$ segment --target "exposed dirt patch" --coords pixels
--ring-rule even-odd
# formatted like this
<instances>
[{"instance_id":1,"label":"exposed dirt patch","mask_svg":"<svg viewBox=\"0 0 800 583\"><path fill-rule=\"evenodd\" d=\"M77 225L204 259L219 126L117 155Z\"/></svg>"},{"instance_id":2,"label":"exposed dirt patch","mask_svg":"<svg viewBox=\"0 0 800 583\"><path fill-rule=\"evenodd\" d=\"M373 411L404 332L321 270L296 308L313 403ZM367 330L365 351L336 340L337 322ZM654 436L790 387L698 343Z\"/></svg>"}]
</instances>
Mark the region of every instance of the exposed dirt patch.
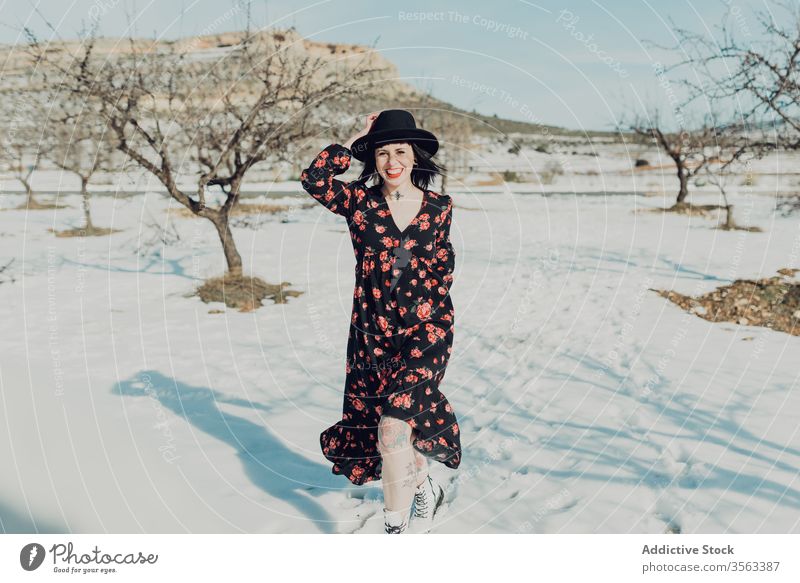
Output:
<instances>
[{"instance_id":1,"label":"exposed dirt patch","mask_svg":"<svg viewBox=\"0 0 800 583\"><path fill-rule=\"evenodd\" d=\"M239 203L230 212L230 217L264 214L275 214L289 211L293 209L305 209L312 208L320 203L313 201L298 205L254 203ZM182 206L172 207L169 210L170 215L177 216L183 218L190 218L196 216L190 209Z\"/></svg>"},{"instance_id":2,"label":"exposed dirt patch","mask_svg":"<svg viewBox=\"0 0 800 583\"><path fill-rule=\"evenodd\" d=\"M719 205L695 205L691 203L683 202L681 203L675 203L672 207L644 209L639 212L662 213L669 212L691 216L712 217L726 208Z\"/></svg>"},{"instance_id":3,"label":"exposed dirt patch","mask_svg":"<svg viewBox=\"0 0 800 583\"><path fill-rule=\"evenodd\" d=\"M300 296L303 292L284 289L292 285L289 281L278 284L270 284L256 277L226 274L220 277L209 279L193 293L188 295L197 295L203 302L222 302L231 308L237 309L242 312L250 312L263 305L263 300L272 299L276 304L287 303L287 298ZM220 313L213 309L210 313Z\"/></svg>"},{"instance_id":4,"label":"exposed dirt patch","mask_svg":"<svg viewBox=\"0 0 800 583\"><path fill-rule=\"evenodd\" d=\"M712 218L716 218L720 221L716 228L722 230L734 231L763 232L761 227L740 225L735 222L735 216L728 220L728 216L726 210L727 207L720 205L696 205L686 202L681 203L676 203L670 207L664 207L637 209L632 212L637 213L675 213L691 217Z\"/></svg>"},{"instance_id":5,"label":"exposed dirt patch","mask_svg":"<svg viewBox=\"0 0 800 583\"><path fill-rule=\"evenodd\" d=\"M105 228L97 227L86 228L80 227L75 227L75 228L59 231L49 228L48 231L54 233L56 237L63 238L90 236L106 236L118 232L122 232L122 229Z\"/></svg>"},{"instance_id":6,"label":"exposed dirt patch","mask_svg":"<svg viewBox=\"0 0 800 583\"><path fill-rule=\"evenodd\" d=\"M2 208L0 211L25 210L40 210L63 209L70 208L69 205L53 202L41 202L35 199L31 201L27 200L15 207Z\"/></svg>"},{"instance_id":7,"label":"exposed dirt patch","mask_svg":"<svg viewBox=\"0 0 800 583\"><path fill-rule=\"evenodd\" d=\"M505 181L501 173L496 172L492 172L488 178L483 180L479 180L475 182L475 186L496 186L504 184Z\"/></svg>"},{"instance_id":8,"label":"exposed dirt patch","mask_svg":"<svg viewBox=\"0 0 800 583\"><path fill-rule=\"evenodd\" d=\"M735 231L759 232L763 232L762 228L755 226L742 226L735 223L733 224L722 223L715 228L722 230Z\"/></svg>"},{"instance_id":9,"label":"exposed dirt patch","mask_svg":"<svg viewBox=\"0 0 800 583\"><path fill-rule=\"evenodd\" d=\"M778 269L779 276L755 280L737 280L733 283L719 288L696 298L667 290L652 290L676 304L685 310L706 320L717 322L733 322L741 325L762 326L793 335L800 335L800 283L793 278L800 269Z\"/></svg>"}]
</instances>

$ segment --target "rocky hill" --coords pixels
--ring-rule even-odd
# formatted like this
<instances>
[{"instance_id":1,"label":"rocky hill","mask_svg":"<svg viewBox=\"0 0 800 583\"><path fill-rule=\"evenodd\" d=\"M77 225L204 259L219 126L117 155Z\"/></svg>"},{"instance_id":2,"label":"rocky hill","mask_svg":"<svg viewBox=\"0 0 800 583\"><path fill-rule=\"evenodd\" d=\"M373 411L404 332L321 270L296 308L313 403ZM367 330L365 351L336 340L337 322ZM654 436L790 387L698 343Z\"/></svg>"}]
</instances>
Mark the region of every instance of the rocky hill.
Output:
<instances>
[{"instance_id":1,"label":"rocky hill","mask_svg":"<svg viewBox=\"0 0 800 583\"><path fill-rule=\"evenodd\" d=\"M232 57L245 40L258 45L276 41L285 41L286 50L301 56L323 59L331 67L373 67L381 70L380 82L364 90L364 98L359 104L358 111L374 111L389 108L403 108L413 111L420 126L433 130L462 132L468 135L535 135L599 137L610 137L614 134L603 132L577 132L556 127L485 115L459 108L425 93L403 81L397 67L379 52L368 46L319 42L305 39L295 29L262 31L249 34L243 31L203 35L173 40L136 39L99 37L95 39L94 54L99 58L113 60L135 52L148 55L166 54L172 51L182 54L196 62L211 61ZM0 46L0 57L3 92L35 88L35 66L31 56L24 45ZM81 53L84 42L79 40L48 42L45 49L50 56L63 55L65 61ZM296 74L310 74L307 70Z\"/></svg>"}]
</instances>

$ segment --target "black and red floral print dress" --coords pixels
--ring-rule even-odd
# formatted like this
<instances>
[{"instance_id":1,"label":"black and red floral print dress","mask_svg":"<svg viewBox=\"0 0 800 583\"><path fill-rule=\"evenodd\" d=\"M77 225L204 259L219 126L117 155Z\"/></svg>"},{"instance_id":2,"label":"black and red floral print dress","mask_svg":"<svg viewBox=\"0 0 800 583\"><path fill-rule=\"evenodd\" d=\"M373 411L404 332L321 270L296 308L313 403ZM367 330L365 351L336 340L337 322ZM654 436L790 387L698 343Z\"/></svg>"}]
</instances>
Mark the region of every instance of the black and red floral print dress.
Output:
<instances>
[{"instance_id":1,"label":"black and red floral print dress","mask_svg":"<svg viewBox=\"0 0 800 583\"><path fill-rule=\"evenodd\" d=\"M345 392L341 420L321 433L320 444L324 455L333 464L332 473L344 475L357 485L380 479L382 461L378 446L378 422L383 414L406 420L412 428L412 444L417 451L454 469L460 465L461 452L459 428L454 410L439 388L451 354L454 329L454 310L450 295L456 256L450 241L452 201L449 196L426 190L418 213L402 232L393 219L387 202L378 187L368 187L361 179L346 184L333 177L349 169L352 151L341 144L331 144L324 149L301 175L302 188L329 210L347 219L355 256L355 284L347 351Z\"/></svg>"}]
</instances>

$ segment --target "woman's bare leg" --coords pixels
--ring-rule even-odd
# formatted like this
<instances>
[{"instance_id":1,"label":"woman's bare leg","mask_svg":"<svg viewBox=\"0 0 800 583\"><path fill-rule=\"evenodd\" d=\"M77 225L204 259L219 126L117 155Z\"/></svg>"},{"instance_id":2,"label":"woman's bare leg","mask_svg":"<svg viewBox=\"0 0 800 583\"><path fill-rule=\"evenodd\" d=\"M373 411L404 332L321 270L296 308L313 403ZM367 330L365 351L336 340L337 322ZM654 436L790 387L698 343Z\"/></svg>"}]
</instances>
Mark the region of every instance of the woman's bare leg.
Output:
<instances>
[{"instance_id":1,"label":"woman's bare leg","mask_svg":"<svg viewBox=\"0 0 800 583\"><path fill-rule=\"evenodd\" d=\"M387 510L406 510L410 508L416 486L416 465L414 453L411 444L411 427L406 421L391 416L383 415L379 421L378 430L378 448L382 457L382 479L384 495L384 505Z\"/></svg>"},{"instance_id":2,"label":"woman's bare leg","mask_svg":"<svg viewBox=\"0 0 800 583\"><path fill-rule=\"evenodd\" d=\"M429 471L428 459L417 450L412 447L415 459L416 475L416 487L420 486L424 482L428 475ZM417 434L416 430L412 430L412 441L417 438Z\"/></svg>"}]
</instances>

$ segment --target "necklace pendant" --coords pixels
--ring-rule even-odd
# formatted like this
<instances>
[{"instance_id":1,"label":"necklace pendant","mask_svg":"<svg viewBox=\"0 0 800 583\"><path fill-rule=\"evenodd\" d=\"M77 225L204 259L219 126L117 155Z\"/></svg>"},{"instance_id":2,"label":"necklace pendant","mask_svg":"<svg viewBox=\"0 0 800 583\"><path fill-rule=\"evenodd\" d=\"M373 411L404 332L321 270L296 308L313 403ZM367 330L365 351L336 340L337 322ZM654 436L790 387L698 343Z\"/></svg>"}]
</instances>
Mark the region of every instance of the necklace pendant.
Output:
<instances>
[{"instance_id":1,"label":"necklace pendant","mask_svg":"<svg viewBox=\"0 0 800 583\"><path fill-rule=\"evenodd\" d=\"M394 193L395 199L395 200L399 200L401 196L401 195L398 190Z\"/></svg>"}]
</instances>

